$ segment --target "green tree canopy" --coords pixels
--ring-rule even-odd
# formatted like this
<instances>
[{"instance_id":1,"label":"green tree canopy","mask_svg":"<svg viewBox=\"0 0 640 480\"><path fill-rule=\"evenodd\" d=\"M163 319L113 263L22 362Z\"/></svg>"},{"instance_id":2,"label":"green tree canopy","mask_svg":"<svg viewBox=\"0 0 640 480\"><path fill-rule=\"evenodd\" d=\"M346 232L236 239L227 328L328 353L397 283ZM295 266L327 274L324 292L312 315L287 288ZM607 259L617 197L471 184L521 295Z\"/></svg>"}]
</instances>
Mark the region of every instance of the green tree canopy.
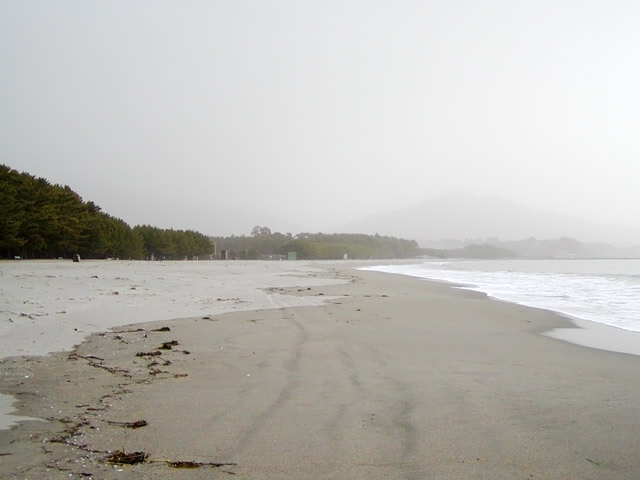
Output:
<instances>
[{"instance_id":1,"label":"green tree canopy","mask_svg":"<svg viewBox=\"0 0 640 480\"><path fill-rule=\"evenodd\" d=\"M52 185L45 179L18 172L5 165L0 165L0 257L44 258L69 257L77 253L84 258L103 258L112 257L138 259L151 257L172 259L192 258L212 254L212 244L206 236L193 231L163 230L148 226L132 228L124 221L102 212L99 206L90 201L86 202L68 186Z\"/></svg>"},{"instance_id":2,"label":"green tree canopy","mask_svg":"<svg viewBox=\"0 0 640 480\"><path fill-rule=\"evenodd\" d=\"M273 233L266 227L257 226L252 229L251 236L216 237L212 239L218 250L226 250L231 253L231 258L246 259L254 259L272 255L286 255L291 251L296 251L298 259L342 259L345 255L353 259L411 258L420 254L420 250L416 241L378 235L346 234L300 233L294 237L290 234Z\"/></svg>"}]
</instances>

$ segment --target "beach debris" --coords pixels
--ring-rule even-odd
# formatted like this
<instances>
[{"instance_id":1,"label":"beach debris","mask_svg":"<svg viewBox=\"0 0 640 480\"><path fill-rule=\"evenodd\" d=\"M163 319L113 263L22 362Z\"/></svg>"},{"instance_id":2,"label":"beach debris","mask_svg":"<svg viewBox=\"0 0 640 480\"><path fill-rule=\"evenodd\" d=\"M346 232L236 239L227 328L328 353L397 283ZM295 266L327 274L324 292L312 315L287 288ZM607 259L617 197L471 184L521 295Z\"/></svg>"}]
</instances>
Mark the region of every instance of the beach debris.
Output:
<instances>
[{"instance_id":1,"label":"beach debris","mask_svg":"<svg viewBox=\"0 0 640 480\"><path fill-rule=\"evenodd\" d=\"M179 378L186 377L189 375L186 373L181 373L179 374L174 374L174 378Z\"/></svg>"},{"instance_id":2,"label":"beach debris","mask_svg":"<svg viewBox=\"0 0 640 480\"><path fill-rule=\"evenodd\" d=\"M104 459L104 462L108 464L123 465L132 465L146 462L148 458L148 453L141 451L132 452L128 453L120 450L116 450L111 454Z\"/></svg>"},{"instance_id":3,"label":"beach debris","mask_svg":"<svg viewBox=\"0 0 640 480\"><path fill-rule=\"evenodd\" d=\"M175 340L170 340L172 341L164 342L159 348L159 349L164 350L171 350L173 346L175 346L179 345L179 342Z\"/></svg>"},{"instance_id":4,"label":"beach debris","mask_svg":"<svg viewBox=\"0 0 640 480\"><path fill-rule=\"evenodd\" d=\"M103 461L108 464L117 465L133 465L143 463L163 463L172 468L193 469L207 466L217 468L228 466L237 466L237 463L225 462L201 462L177 460L156 460L150 459L148 454L143 451L138 451L127 453L122 450L116 450L105 458Z\"/></svg>"},{"instance_id":5,"label":"beach debris","mask_svg":"<svg viewBox=\"0 0 640 480\"><path fill-rule=\"evenodd\" d=\"M129 422L109 421L108 419L107 423L125 428L137 429L148 425L148 422L145 420L138 420L133 422Z\"/></svg>"},{"instance_id":6,"label":"beach debris","mask_svg":"<svg viewBox=\"0 0 640 480\"><path fill-rule=\"evenodd\" d=\"M203 464L198 462L186 461L171 462L167 461L166 464L171 467L174 468L198 468L202 466Z\"/></svg>"},{"instance_id":7,"label":"beach debris","mask_svg":"<svg viewBox=\"0 0 640 480\"><path fill-rule=\"evenodd\" d=\"M88 360L88 365L92 367L103 369L115 375L121 375L125 377L129 377L131 376L128 370L122 368L109 366L103 364L104 360L103 358L91 355L81 355L75 352L73 352L68 355L68 359L71 360L83 359Z\"/></svg>"},{"instance_id":8,"label":"beach debris","mask_svg":"<svg viewBox=\"0 0 640 480\"><path fill-rule=\"evenodd\" d=\"M226 298L218 297L217 300L219 302L231 302L235 304L240 303L246 303L242 299L238 297L234 297Z\"/></svg>"},{"instance_id":9,"label":"beach debris","mask_svg":"<svg viewBox=\"0 0 640 480\"><path fill-rule=\"evenodd\" d=\"M83 359L87 360L91 360L104 361L104 358L92 355L81 355L77 353L74 352L69 354L68 358L71 360Z\"/></svg>"},{"instance_id":10,"label":"beach debris","mask_svg":"<svg viewBox=\"0 0 640 480\"><path fill-rule=\"evenodd\" d=\"M170 327L166 326L163 326L165 327L161 327L156 329L151 330L154 332L166 332L171 331Z\"/></svg>"},{"instance_id":11,"label":"beach debris","mask_svg":"<svg viewBox=\"0 0 640 480\"><path fill-rule=\"evenodd\" d=\"M162 354L163 353L158 350L155 351L147 352L142 351L137 353L136 352L136 357L156 356L158 356Z\"/></svg>"},{"instance_id":12,"label":"beach debris","mask_svg":"<svg viewBox=\"0 0 640 480\"><path fill-rule=\"evenodd\" d=\"M67 418L64 419L58 419L61 423L69 425L67 428L63 429L60 436L52 438L48 441L51 443L60 443L64 444L71 445L71 439L81 434L80 429L85 426L89 426L90 422L87 420L82 420L75 423L71 420ZM48 420L57 420L52 418Z\"/></svg>"},{"instance_id":13,"label":"beach debris","mask_svg":"<svg viewBox=\"0 0 640 480\"><path fill-rule=\"evenodd\" d=\"M182 353L186 355L192 354L191 353L191 352L187 350L183 350Z\"/></svg>"},{"instance_id":14,"label":"beach debris","mask_svg":"<svg viewBox=\"0 0 640 480\"><path fill-rule=\"evenodd\" d=\"M199 462L167 462L167 466L168 465L172 468L200 468L203 464Z\"/></svg>"},{"instance_id":15,"label":"beach debris","mask_svg":"<svg viewBox=\"0 0 640 480\"><path fill-rule=\"evenodd\" d=\"M205 462L183 461L164 461L168 466L174 468L185 468L189 469L194 468L199 468L205 466L210 466L216 468L227 466L236 466L236 463L227 463Z\"/></svg>"}]
</instances>

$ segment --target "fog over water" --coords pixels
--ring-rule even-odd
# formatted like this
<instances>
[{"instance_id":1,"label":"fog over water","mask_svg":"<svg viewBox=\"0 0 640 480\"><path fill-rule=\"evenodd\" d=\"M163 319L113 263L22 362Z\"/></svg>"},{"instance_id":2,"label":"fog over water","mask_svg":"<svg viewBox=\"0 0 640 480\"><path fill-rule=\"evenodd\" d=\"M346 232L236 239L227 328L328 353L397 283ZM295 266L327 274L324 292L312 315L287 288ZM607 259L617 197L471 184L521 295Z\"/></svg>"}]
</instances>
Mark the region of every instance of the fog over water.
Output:
<instances>
[{"instance_id":1,"label":"fog over water","mask_svg":"<svg viewBox=\"0 0 640 480\"><path fill-rule=\"evenodd\" d=\"M504 198L528 208L565 213L640 229L640 147L636 130L640 122L640 2L601 2L557 1L395 1L216 1L179 3L144 0L135 2L0 2L0 162L71 188L131 224L149 223L162 227L193 228L209 234L248 234L255 223L286 232L327 230L377 213L408 207L432 197L456 192Z\"/></svg>"}]
</instances>

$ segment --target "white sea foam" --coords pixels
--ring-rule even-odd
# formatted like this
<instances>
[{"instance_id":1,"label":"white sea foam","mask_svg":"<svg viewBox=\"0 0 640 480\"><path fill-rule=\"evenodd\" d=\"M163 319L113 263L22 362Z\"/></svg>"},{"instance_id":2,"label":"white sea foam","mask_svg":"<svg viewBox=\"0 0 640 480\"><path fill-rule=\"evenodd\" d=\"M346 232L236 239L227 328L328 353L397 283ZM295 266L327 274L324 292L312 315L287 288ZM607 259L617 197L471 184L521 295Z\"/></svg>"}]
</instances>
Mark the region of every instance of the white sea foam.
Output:
<instances>
[{"instance_id":1,"label":"white sea foam","mask_svg":"<svg viewBox=\"0 0 640 480\"><path fill-rule=\"evenodd\" d=\"M483 292L492 297L524 305L548 309L570 316L640 333L640 260L517 260L501 261L471 261L427 262L409 265L383 265L363 268L384 272L408 275L459 284L464 288Z\"/></svg>"}]
</instances>

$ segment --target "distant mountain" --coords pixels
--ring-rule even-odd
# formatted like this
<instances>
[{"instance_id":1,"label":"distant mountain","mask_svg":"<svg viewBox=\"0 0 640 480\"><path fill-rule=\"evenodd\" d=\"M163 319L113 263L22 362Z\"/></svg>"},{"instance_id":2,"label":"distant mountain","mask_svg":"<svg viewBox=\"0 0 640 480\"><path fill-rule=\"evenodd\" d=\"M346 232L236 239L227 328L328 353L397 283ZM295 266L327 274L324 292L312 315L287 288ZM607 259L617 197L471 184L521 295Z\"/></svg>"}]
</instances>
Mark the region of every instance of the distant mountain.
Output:
<instances>
[{"instance_id":1,"label":"distant mountain","mask_svg":"<svg viewBox=\"0 0 640 480\"><path fill-rule=\"evenodd\" d=\"M424 256L434 258L494 259L515 258L559 258L566 259L588 258L592 259L615 258L621 259L626 258L640 258L640 245L633 247L627 247L623 248L604 243L584 243L568 237L563 237L541 240L530 237L524 240L500 242L494 239L492 243L470 244L457 248L422 248L421 252Z\"/></svg>"},{"instance_id":2,"label":"distant mountain","mask_svg":"<svg viewBox=\"0 0 640 480\"><path fill-rule=\"evenodd\" d=\"M563 237L569 237L588 242L603 242L626 246L640 243L640 229L591 221L572 215L534 210L497 197L483 197L461 194L450 194L429 199L415 206L390 212L373 215L358 221L339 226L333 230L362 233L379 233L417 240L423 246L443 247L442 239L451 239L446 244L452 246L484 241L488 239L495 239L516 241L532 237L543 239Z\"/></svg>"}]
</instances>

